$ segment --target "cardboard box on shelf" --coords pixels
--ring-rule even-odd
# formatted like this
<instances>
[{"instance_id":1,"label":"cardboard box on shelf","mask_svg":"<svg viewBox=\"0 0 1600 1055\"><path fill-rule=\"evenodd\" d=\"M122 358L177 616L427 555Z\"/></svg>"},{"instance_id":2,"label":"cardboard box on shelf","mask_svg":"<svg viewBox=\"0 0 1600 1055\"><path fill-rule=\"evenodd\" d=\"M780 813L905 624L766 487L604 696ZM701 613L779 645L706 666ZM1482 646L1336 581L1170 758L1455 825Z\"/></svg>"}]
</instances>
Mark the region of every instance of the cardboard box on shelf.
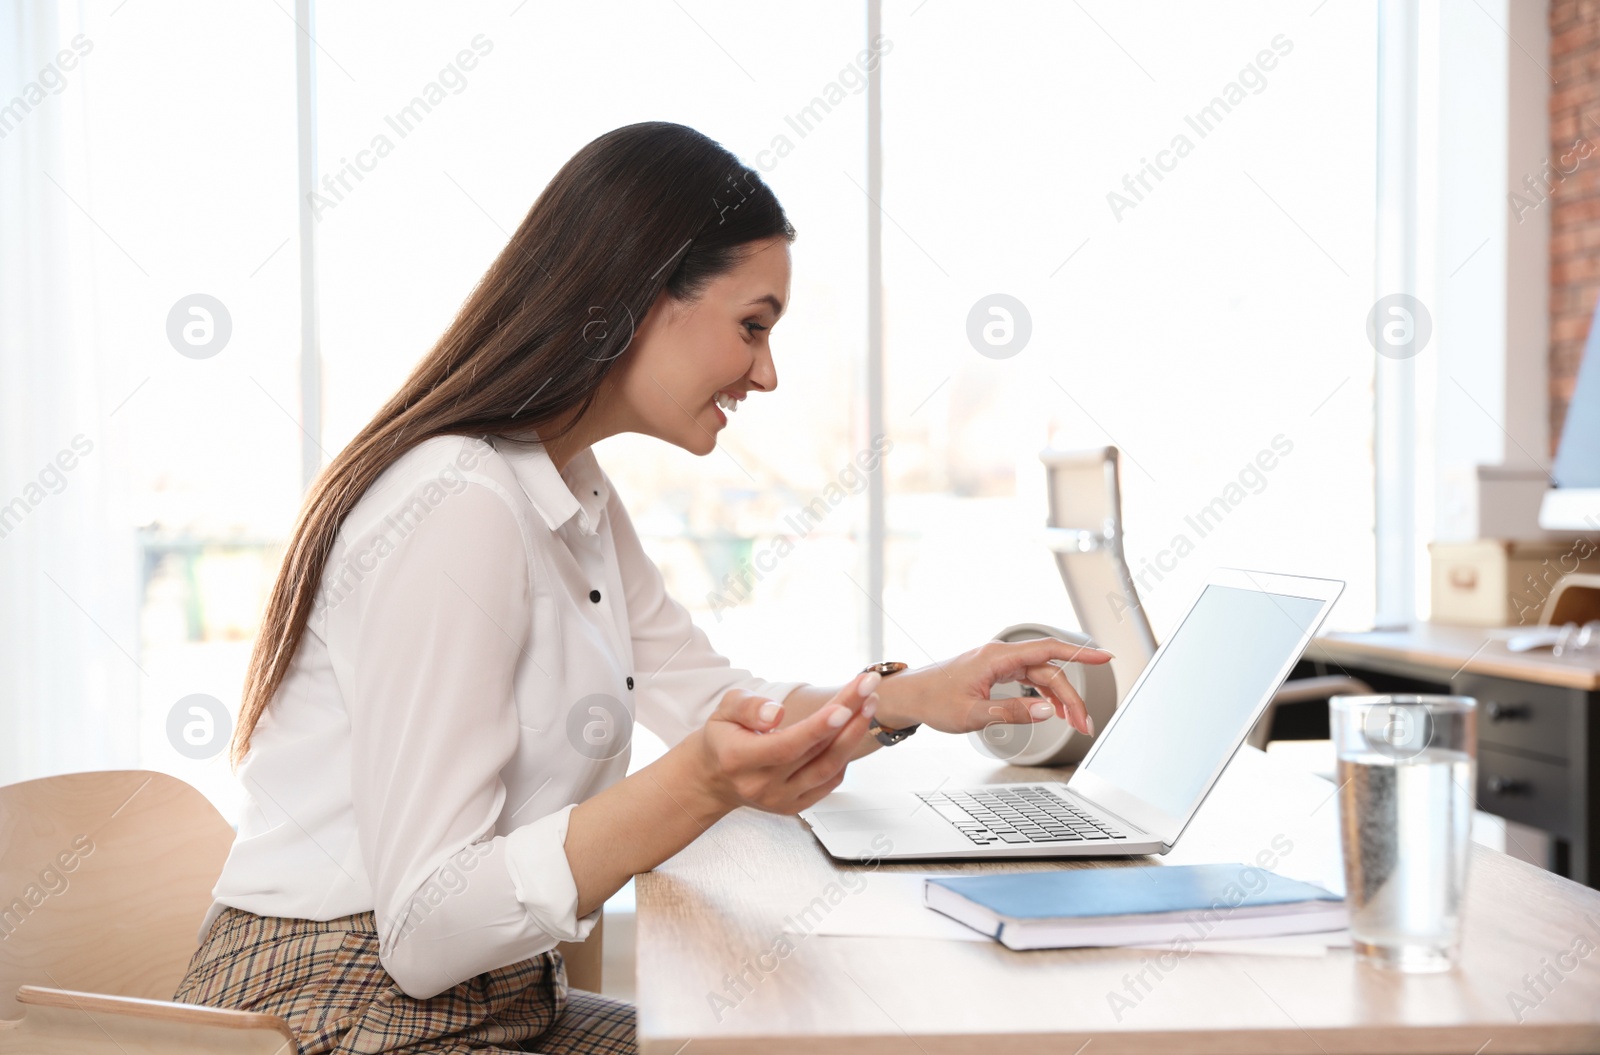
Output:
<instances>
[{"instance_id":1,"label":"cardboard box on shelf","mask_svg":"<svg viewBox=\"0 0 1600 1055\"><path fill-rule=\"evenodd\" d=\"M1600 572L1600 547L1593 538L1580 537L1564 541L1524 541L1497 539L1430 543L1431 573L1431 620L1438 623L1478 626L1530 626L1538 624L1546 600L1562 576L1574 572Z\"/></svg>"}]
</instances>

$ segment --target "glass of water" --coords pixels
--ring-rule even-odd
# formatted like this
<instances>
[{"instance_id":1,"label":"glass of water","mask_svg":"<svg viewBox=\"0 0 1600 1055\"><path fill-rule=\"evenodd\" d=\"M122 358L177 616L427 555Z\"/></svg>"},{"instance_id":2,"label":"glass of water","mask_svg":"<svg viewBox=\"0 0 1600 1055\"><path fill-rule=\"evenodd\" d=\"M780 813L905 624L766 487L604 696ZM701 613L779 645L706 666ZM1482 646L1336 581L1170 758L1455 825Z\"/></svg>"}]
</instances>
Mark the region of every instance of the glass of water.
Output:
<instances>
[{"instance_id":1,"label":"glass of water","mask_svg":"<svg viewBox=\"0 0 1600 1055\"><path fill-rule=\"evenodd\" d=\"M1420 695L1334 696L1330 701L1330 725L1337 755L1338 807L1351 934L1355 951L1361 960L1404 971L1444 971L1455 964L1460 942L1460 914L1467 874L1475 781L1476 702L1472 697Z\"/></svg>"}]
</instances>

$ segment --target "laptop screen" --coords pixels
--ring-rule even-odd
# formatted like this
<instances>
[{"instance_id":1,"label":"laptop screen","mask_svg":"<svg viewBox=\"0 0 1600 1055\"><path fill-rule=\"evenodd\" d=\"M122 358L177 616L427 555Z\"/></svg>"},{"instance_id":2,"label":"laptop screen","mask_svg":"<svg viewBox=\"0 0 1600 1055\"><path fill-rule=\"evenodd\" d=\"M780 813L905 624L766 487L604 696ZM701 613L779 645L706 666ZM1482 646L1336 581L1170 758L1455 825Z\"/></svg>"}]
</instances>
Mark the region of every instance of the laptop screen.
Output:
<instances>
[{"instance_id":1,"label":"laptop screen","mask_svg":"<svg viewBox=\"0 0 1600 1055\"><path fill-rule=\"evenodd\" d=\"M1145 673L1081 769L1177 818L1187 817L1204 792L1210 777L1246 731L1245 724L1278 680L1287 662L1299 655L1301 641L1319 620L1323 600L1209 584Z\"/></svg>"}]
</instances>

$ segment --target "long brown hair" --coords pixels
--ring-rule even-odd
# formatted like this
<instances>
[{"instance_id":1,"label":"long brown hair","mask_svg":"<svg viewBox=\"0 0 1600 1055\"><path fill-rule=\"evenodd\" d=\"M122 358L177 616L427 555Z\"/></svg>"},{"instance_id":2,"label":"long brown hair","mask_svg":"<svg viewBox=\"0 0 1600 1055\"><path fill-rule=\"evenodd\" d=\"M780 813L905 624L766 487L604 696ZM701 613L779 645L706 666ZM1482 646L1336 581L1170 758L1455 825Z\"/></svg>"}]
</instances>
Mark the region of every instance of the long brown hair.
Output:
<instances>
[{"instance_id":1,"label":"long brown hair","mask_svg":"<svg viewBox=\"0 0 1600 1055\"><path fill-rule=\"evenodd\" d=\"M765 182L721 145L691 128L667 122L642 122L607 132L578 151L551 180L449 326L395 394L315 478L297 518L250 657L230 759L237 766L248 752L252 731L292 665L340 525L378 475L412 447L434 436L522 433L532 426L545 441L564 435L592 406L601 383L625 351L636 328L663 289L679 301L694 301L711 279L738 265L750 243L796 233Z\"/></svg>"}]
</instances>

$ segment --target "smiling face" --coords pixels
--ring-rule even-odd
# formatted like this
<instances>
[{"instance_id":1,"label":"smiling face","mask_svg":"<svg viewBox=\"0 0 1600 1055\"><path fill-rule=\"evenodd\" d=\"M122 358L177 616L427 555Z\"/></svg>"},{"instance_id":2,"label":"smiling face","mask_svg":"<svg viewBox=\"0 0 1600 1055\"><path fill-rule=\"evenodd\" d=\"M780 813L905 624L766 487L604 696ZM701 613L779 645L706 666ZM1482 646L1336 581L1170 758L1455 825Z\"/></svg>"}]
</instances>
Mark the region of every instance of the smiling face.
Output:
<instances>
[{"instance_id":1,"label":"smiling face","mask_svg":"<svg viewBox=\"0 0 1600 1055\"><path fill-rule=\"evenodd\" d=\"M778 383L769 345L770 331L789 303L790 247L783 237L750 243L740 264L709 282L697 300L685 303L662 291L608 380L610 431L632 431L654 436L699 455L713 451L717 433L727 425L727 414L716 405L719 393L741 401L750 393L772 392Z\"/></svg>"}]
</instances>

